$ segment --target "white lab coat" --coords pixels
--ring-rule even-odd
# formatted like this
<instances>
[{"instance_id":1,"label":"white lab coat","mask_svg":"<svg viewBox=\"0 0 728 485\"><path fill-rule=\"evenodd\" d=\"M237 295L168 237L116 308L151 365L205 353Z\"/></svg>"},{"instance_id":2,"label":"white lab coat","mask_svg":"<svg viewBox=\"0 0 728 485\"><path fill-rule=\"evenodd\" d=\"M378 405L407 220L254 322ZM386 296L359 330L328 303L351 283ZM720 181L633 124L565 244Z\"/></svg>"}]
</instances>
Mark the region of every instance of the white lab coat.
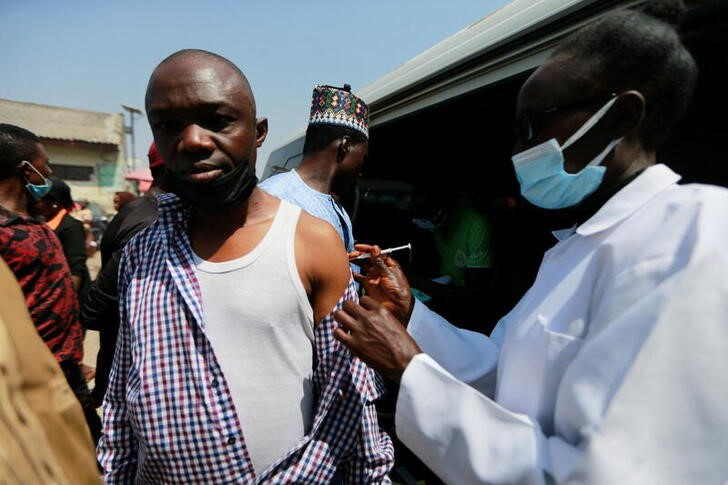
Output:
<instances>
[{"instance_id":1,"label":"white lab coat","mask_svg":"<svg viewBox=\"0 0 728 485\"><path fill-rule=\"evenodd\" d=\"M633 483L720 484L728 482L728 190L704 185L676 186L679 176L662 164L645 170L577 229L559 235L560 241L546 253L534 285L508 315L501 319L490 337L456 328L417 302L408 329L425 353L414 358L403 374L397 405L396 427L399 438L448 483Z\"/></svg>"}]
</instances>

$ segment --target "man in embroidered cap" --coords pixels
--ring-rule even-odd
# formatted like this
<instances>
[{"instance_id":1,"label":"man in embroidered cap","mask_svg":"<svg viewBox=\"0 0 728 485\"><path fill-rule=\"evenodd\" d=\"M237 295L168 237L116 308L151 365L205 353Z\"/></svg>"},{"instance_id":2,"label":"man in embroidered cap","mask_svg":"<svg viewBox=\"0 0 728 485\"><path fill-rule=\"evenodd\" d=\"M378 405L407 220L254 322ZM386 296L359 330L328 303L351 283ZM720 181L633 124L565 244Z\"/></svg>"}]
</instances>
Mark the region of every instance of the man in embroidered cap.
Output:
<instances>
[{"instance_id":1,"label":"man in embroidered cap","mask_svg":"<svg viewBox=\"0 0 728 485\"><path fill-rule=\"evenodd\" d=\"M364 101L351 93L351 85L345 84L343 88L321 85L314 87L311 110L303 151L303 158L297 169L268 178L260 184L261 188L275 196L299 206L309 213L328 222L337 230L348 252L353 250L354 242L350 217L341 205L332 195L332 190L338 183L350 181L360 174L368 149L368 133L369 109Z\"/></svg>"}]
</instances>

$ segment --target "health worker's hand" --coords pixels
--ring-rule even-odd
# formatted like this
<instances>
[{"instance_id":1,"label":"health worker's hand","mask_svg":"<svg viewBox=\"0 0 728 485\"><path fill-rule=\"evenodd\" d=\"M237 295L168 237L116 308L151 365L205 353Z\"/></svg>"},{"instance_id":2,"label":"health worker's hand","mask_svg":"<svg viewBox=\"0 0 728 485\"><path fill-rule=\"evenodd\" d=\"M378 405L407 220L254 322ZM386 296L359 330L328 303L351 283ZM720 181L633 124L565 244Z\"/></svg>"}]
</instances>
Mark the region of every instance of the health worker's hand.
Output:
<instances>
[{"instance_id":1,"label":"health worker's hand","mask_svg":"<svg viewBox=\"0 0 728 485\"><path fill-rule=\"evenodd\" d=\"M334 313L334 318L341 326L334 331L334 336L349 348L360 359L375 370L395 382L399 382L404 371L412 358L421 352L419 346L400 323L384 306L368 296L363 296L360 301L360 305L350 301L345 301L342 309Z\"/></svg>"},{"instance_id":2,"label":"health worker's hand","mask_svg":"<svg viewBox=\"0 0 728 485\"><path fill-rule=\"evenodd\" d=\"M355 280L361 284L367 295L381 304L395 316L406 327L412 312L414 301L409 283L398 262L386 254L381 254L381 249L378 245L356 244L355 251L349 253L350 260L364 253L369 253L369 259L357 260L356 264L361 265L363 274L354 273Z\"/></svg>"}]
</instances>

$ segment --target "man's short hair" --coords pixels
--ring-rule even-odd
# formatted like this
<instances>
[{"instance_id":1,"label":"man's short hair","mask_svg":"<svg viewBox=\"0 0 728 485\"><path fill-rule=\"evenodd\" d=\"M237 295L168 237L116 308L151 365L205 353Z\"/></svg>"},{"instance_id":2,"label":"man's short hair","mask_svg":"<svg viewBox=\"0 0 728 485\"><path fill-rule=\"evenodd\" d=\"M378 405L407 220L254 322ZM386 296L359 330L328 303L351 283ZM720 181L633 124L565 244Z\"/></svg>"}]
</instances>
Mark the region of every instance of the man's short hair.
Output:
<instances>
[{"instance_id":1,"label":"man's short hair","mask_svg":"<svg viewBox=\"0 0 728 485\"><path fill-rule=\"evenodd\" d=\"M43 197L44 200L57 203L63 208L69 211L73 210L73 202L70 187L63 181L59 179L52 179L52 183L51 188L46 196Z\"/></svg>"},{"instance_id":2,"label":"man's short hair","mask_svg":"<svg viewBox=\"0 0 728 485\"><path fill-rule=\"evenodd\" d=\"M368 141L366 137L359 131L341 125L321 124L310 124L307 129L303 150L303 155L320 151L328 147L332 142L345 136L350 137L352 143L357 144L364 143Z\"/></svg>"},{"instance_id":3,"label":"man's short hair","mask_svg":"<svg viewBox=\"0 0 728 485\"><path fill-rule=\"evenodd\" d=\"M228 67L236 74L243 83L248 92L249 90L254 116L257 110L252 88L247 78L241 69L234 63L228 59L218 54L208 51L200 49L182 49L171 54L162 60L155 68L149 80L145 101L147 104L149 101L149 89L153 80L155 79L156 72L163 66L173 61L178 58L198 58L216 61Z\"/></svg>"},{"instance_id":4,"label":"man's short hair","mask_svg":"<svg viewBox=\"0 0 728 485\"><path fill-rule=\"evenodd\" d=\"M0 124L0 179L4 180L15 175L17 166L24 160L29 160L35 156L38 149L37 144L41 142L38 137L33 133L23 128L9 124Z\"/></svg>"},{"instance_id":5,"label":"man's short hair","mask_svg":"<svg viewBox=\"0 0 728 485\"><path fill-rule=\"evenodd\" d=\"M671 129L686 111L695 87L698 74L697 66L692 56L682 41L677 28L686 10L682 0L663 0L650 2L641 10L629 9L610 12L567 37L555 50L551 57L572 60L569 65L572 74L580 77L590 94L620 93L634 88L644 96L647 107L640 133L643 145L649 149L656 148L668 138Z\"/></svg>"}]
</instances>

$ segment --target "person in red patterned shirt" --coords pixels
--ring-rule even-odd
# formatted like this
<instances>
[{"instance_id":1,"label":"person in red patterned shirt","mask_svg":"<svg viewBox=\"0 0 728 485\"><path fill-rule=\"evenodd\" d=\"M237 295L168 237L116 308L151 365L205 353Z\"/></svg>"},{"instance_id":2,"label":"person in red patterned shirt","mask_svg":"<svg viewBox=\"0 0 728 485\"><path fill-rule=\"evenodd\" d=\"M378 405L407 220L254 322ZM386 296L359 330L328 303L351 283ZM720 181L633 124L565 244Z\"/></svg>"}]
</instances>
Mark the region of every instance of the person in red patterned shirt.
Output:
<instances>
[{"instance_id":1,"label":"person in red patterned shirt","mask_svg":"<svg viewBox=\"0 0 728 485\"><path fill-rule=\"evenodd\" d=\"M12 270L21 285L31 317L39 334L50 350L62 369L71 387L81 403L92 435L97 443L100 433L100 420L96 414L89 390L80 368L83 355L83 334L78 315L79 311L77 297L72 285L71 273L58 238L49 227L37 218L36 200L46 194L50 188L50 182L47 178L52 173L46 151L37 136L22 128L8 124L0 124L0 255Z\"/></svg>"}]
</instances>

